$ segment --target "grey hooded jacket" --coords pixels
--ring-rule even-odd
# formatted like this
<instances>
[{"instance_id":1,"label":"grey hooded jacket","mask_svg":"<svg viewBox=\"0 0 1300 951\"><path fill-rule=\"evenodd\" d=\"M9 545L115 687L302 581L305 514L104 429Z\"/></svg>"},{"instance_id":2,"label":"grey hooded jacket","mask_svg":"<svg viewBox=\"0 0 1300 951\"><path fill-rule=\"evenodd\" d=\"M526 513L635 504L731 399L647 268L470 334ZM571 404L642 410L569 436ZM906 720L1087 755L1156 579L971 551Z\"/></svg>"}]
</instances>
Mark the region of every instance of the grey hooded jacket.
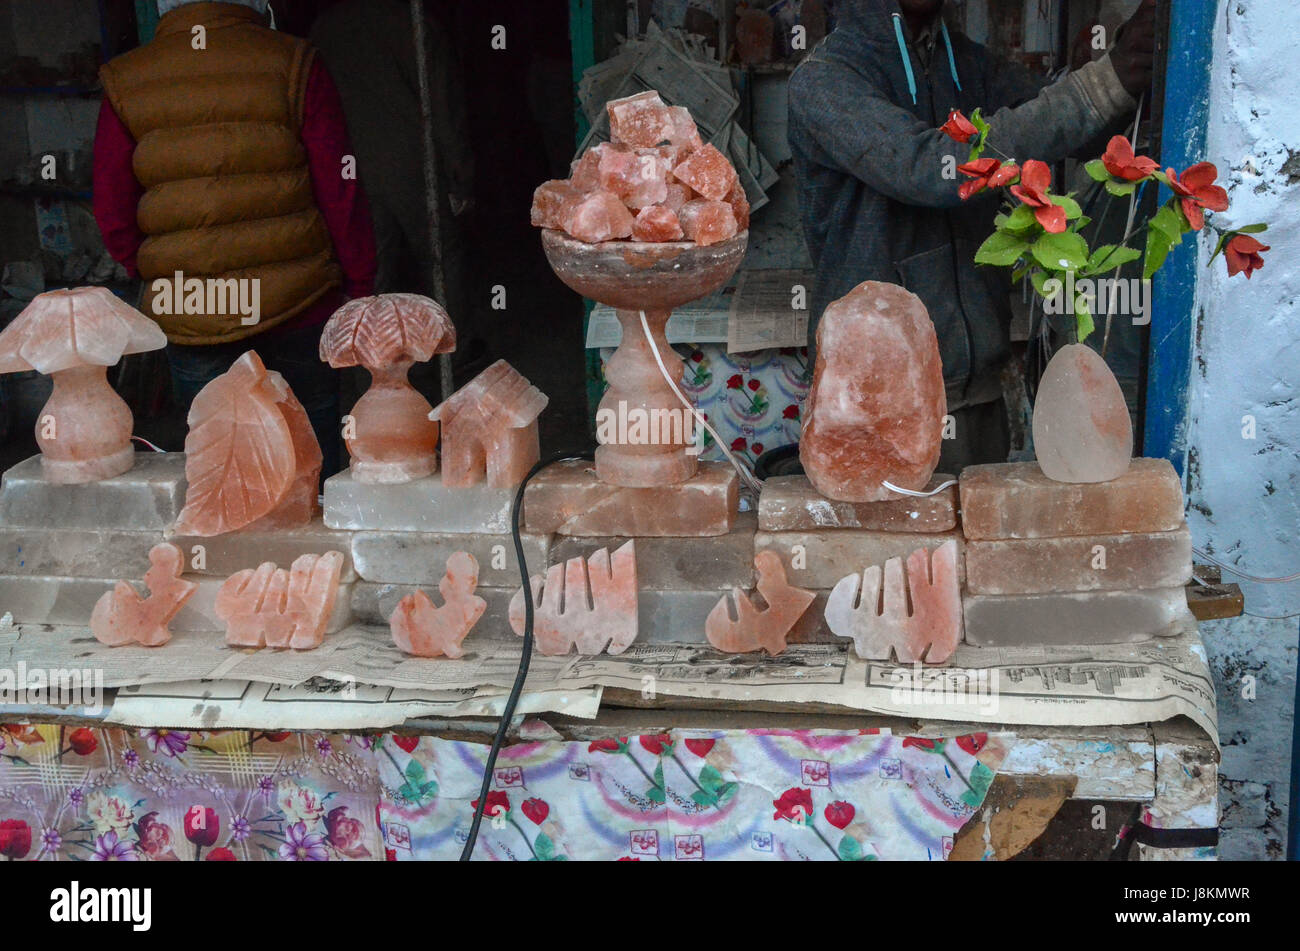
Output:
<instances>
[{"instance_id":1,"label":"grey hooded jacket","mask_svg":"<svg viewBox=\"0 0 1300 951\"><path fill-rule=\"evenodd\" d=\"M1091 144L1131 114L1137 104L1123 88L1108 59L1099 60L1042 89L1022 66L994 60L985 48L954 31L947 40L938 31L927 63L916 49L895 0L843 0L837 6L837 26L794 72L789 85L789 137L799 189L800 214L817 275L811 305L813 332L824 308L866 279L901 284L923 299L936 328L951 407L997 399L1001 392L996 375L1010 352L1007 269L976 268L973 254L991 232L998 201L987 193L963 203L957 193L964 176L952 174L970 152L938 130L954 107L968 115L979 106L991 125L989 143L1018 161L1037 159L1053 163Z\"/></svg>"}]
</instances>

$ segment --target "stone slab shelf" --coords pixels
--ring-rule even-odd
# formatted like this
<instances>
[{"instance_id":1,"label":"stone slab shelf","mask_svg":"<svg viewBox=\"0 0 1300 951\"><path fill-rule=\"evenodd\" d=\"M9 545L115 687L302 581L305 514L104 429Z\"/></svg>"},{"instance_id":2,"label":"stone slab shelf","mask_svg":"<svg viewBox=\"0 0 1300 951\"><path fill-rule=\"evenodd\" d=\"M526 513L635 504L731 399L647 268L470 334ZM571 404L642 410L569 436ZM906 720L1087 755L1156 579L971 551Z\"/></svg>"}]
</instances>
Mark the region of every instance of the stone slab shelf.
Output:
<instances>
[{"instance_id":1,"label":"stone slab shelf","mask_svg":"<svg viewBox=\"0 0 1300 951\"><path fill-rule=\"evenodd\" d=\"M0 483L0 526L47 529L72 529L144 531L161 531L170 526L183 506L187 484L184 470L185 458L183 453L136 452L132 469L117 476L86 484L57 484L48 481L43 474L39 455L32 457L6 470Z\"/></svg>"},{"instance_id":2,"label":"stone slab shelf","mask_svg":"<svg viewBox=\"0 0 1300 951\"><path fill-rule=\"evenodd\" d=\"M903 496L890 500L875 502L848 502L829 499L817 492L806 475L771 477L764 484L758 508L759 528L763 531L815 531L829 529L848 529L916 533L948 532L958 525L958 489L954 484L932 496L921 498ZM938 486L953 480L952 476L936 474L925 491L932 491Z\"/></svg>"},{"instance_id":3,"label":"stone slab shelf","mask_svg":"<svg viewBox=\"0 0 1300 951\"><path fill-rule=\"evenodd\" d=\"M400 484L374 484L355 481L348 469L325 480L324 486L324 523L328 528L355 531L386 531L464 534L508 534L511 529L511 510L516 490L512 488L496 489L483 484L465 488L450 488L444 485L440 473Z\"/></svg>"}]
</instances>

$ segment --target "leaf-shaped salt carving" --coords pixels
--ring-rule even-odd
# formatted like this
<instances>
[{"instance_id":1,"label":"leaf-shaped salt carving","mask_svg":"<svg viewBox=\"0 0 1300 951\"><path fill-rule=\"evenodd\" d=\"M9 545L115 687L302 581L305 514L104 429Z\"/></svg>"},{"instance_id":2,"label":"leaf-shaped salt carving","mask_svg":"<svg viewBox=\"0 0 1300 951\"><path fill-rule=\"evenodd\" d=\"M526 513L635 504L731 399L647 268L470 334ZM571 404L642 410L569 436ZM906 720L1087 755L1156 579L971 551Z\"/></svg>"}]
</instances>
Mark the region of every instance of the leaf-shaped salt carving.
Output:
<instances>
[{"instance_id":1,"label":"leaf-shaped salt carving","mask_svg":"<svg viewBox=\"0 0 1300 951\"><path fill-rule=\"evenodd\" d=\"M190 428L185 441L187 488L185 505L174 526L174 532L208 537L241 528L272 511L288 491L296 476L295 444L289 424L277 403L279 395L256 352L250 351L241 356L229 370L206 385L194 399L188 418Z\"/></svg>"},{"instance_id":2,"label":"leaf-shaped salt carving","mask_svg":"<svg viewBox=\"0 0 1300 951\"><path fill-rule=\"evenodd\" d=\"M348 302L331 317L322 334L319 348L320 358L336 368L359 365L369 368L382 367L405 361L423 362L438 354L455 350L455 330L445 310L434 300L417 294L397 293L361 298Z\"/></svg>"}]
</instances>

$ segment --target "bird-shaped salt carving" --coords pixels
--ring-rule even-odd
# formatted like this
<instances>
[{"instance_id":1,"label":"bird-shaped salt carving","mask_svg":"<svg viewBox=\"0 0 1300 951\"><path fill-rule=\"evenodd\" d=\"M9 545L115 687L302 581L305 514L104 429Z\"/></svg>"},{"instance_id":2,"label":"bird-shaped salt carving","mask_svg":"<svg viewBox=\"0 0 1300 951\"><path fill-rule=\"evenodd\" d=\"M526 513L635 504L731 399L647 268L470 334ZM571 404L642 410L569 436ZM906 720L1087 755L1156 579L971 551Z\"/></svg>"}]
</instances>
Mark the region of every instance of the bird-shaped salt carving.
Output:
<instances>
[{"instance_id":1,"label":"bird-shaped salt carving","mask_svg":"<svg viewBox=\"0 0 1300 951\"><path fill-rule=\"evenodd\" d=\"M534 637L540 654L565 655L575 646L580 654L596 655L608 645L608 654L622 653L635 639L638 632L638 595L634 541L630 540L611 554L603 547L585 560L579 556L549 567L545 576L534 574L530 580L534 609ZM511 625L516 634L523 636L525 620L525 592L521 587L511 601L509 615Z\"/></svg>"},{"instance_id":2,"label":"bird-shaped salt carving","mask_svg":"<svg viewBox=\"0 0 1300 951\"><path fill-rule=\"evenodd\" d=\"M479 567L476 559L468 552L455 552L447 560L445 573L438 586L444 602L443 607L436 607L421 589L401 598L390 620L390 628L395 644L405 653L417 656L460 658L465 654L460 645L483 614L487 605L485 600L474 593L477 587Z\"/></svg>"},{"instance_id":3,"label":"bird-shaped salt carving","mask_svg":"<svg viewBox=\"0 0 1300 951\"><path fill-rule=\"evenodd\" d=\"M336 601L344 558L340 552L330 551L323 554L305 554L298 557L287 571L267 562L254 569L244 569L230 576L219 589L215 605L216 615L227 624L227 643L235 647L313 649L321 644Z\"/></svg>"},{"instance_id":4,"label":"bird-shaped salt carving","mask_svg":"<svg viewBox=\"0 0 1300 951\"><path fill-rule=\"evenodd\" d=\"M734 588L731 596L724 595L708 616L705 627L706 636L711 645L722 651L737 653L765 650L772 656L785 650L787 634L815 599L815 593L789 585L785 567L776 551L765 550L756 554L754 560L758 574L757 591L768 607L759 609L739 588ZM736 619L731 618L728 603L734 597Z\"/></svg>"},{"instance_id":5,"label":"bird-shaped salt carving","mask_svg":"<svg viewBox=\"0 0 1300 951\"><path fill-rule=\"evenodd\" d=\"M143 599L127 581L119 581L113 591L103 594L94 607L90 621L90 629L97 641L113 647L134 643L152 647L167 643L172 635L167 626L198 588L197 584L182 580L183 554L175 544L161 542L149 551L150 566L143 579L150 593Z\"/></svg>"},{"instance_id":6,"label":"bird-shaped salt carving","mask_svg":"<svg viewBox=\"0 0 1300 951\"><path fill-rule=\"evenodd\" d=\"M900 663L943 663L950 658L964 634L958 573L956 541L949 541L932 551L921 548L908 555L905 578L902 558L888 559L883 570L873 565L860 575L849 575L837 582L828 599L824 616L832 633L853 639L857 655L863 659L888 660L892 650Z\"/></svg>"}]
</instances>

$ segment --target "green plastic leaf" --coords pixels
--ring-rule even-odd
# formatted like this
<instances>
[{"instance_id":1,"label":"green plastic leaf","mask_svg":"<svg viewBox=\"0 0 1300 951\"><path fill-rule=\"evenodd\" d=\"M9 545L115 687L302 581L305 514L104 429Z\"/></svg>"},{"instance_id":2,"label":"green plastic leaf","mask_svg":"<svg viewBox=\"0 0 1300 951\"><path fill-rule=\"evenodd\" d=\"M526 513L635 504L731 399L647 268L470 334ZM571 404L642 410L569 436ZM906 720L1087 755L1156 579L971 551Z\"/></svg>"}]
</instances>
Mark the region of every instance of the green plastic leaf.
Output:
<instances>
[{"instance_id":1,"label":"green plastic leaf","mask_svg":"<svg viewBox=\"0 0 1300 951\"><path fill-rule=\"evenodd\" d=\"M1032 252L1035 258L1046 268L1057 271L1080 270L1087 264L1089 253L1087 242L1078 234L1069 231L1058 234L1044 234L1033 245Z\"/></svg>"},{"instance_id":2,"label":"green plastic leaf","mask_svg":"<svg viewBox=\"0 0 1300 951\"><path fill-rule=\"evenodd\" d=\"M975 255L975 263L996 266L1010 266L1020 259L1029 246L1028 241L1018 235L1003 231L996 231L984 242Z\"/></svg>"},{"instance_id":3,"label":"green plastic leaf","mask_svg":"<svg viewBox=\"0 0 1300 951\"><path fill-rule=\"evenodd\" d=\"M1046 300L1056 295L1050 294L1046 287L1047 282L1057 275L1037 269L1031 272L1030 278L1033 285L1039 296Z\"/></svg>"},{"instance_id":4,"label":"green plastic leaf","mask_svg":"<svg viewBox=\"0 0 1300 951\"><path fill-rule=\"evenodd\" d=\"M1125 246L1103 245L1092 252L1083 276L1088 276L1115 269L1142 257L1142 251Z\"/></svg>"},{"instance_id":5,"label":"green plastic leaf","mask_svg":"<svg viewBox=\"0 0 1300 951\"><path fill-rule=\"evenodd\" d=\"M983 118L981 108L976 108L972 113L970 117L971 124L982 134L988 132L990 127L987 121Z\"/></svg>"},{"instance_id":6,"label":"green plastic leaf","mask_svg":"<svg viewBox=\"0 0 1300 951\"><path fill-rule=\"evenodd\" d=\"M1137 189L1137 182L1123 182L1112 180L1105 182L1105 189L1112 195L1118 197L1128 197Z\"/></svg>"},{"instance_id":7,"label":"green plastic leaf","mask_svg":"<svg viewBox=\"0 0 1300 951\"><path fill-rule=\"evenodd\" d=\"M1085 168L1086 173L1095 181L1100 182L1106 182L1111 180L1111 175L1100 158L1086 163Z\"/></svg>"},{"instance_id":8,"label":"green plastic leaf","mask_svg":"<svg viewBox=\"0 0 1300 951\"><path fill-rule=\"evenodd\" d=\"M1095 328L1094 322L1088 307L1087 299L1082 295L1077 295L1075 302L1075 314L1078 343L1083 343Z\"/></svg>"},{"instance_id":9,"label":"green plastic leaf","mask_svg":"<svg viewBox=\"0 0 1300 951\"><path fill-rule=\"evenodd\" d=\"M1082 217L1082 209L1074 198L1067 196L1053 195L1049 193L1049 199L1055 204L1063 208L1066 212L1067 220L1074 220Z\"/></svg>"},{"instance_id":10,"label":"green plastic leaf","mask_svg":"<svg viewBox=\"0 0 1300 951\"><path fill-rule=\"evenodd\" d=\"M1143 269L1143 278L1149 280L1155 275L1163 265L1173 245L1167 234L1155 227L1148 228Z\"/></svg>"},{"instance_id":11,"label":"green plastic leaf","mask_svg":"<svg viewBox=\"0 0 1300 951\"><path fill-rule=\"evenodd\" d=\"M1190 227L1181 210L1181 205L1166 204L1160 208L1148 223L1148 228L1158 230L1168 238L1170 246L1176 246L1180 241L1183 235Z\"/></svg>"},{"instance_id":12,"label":"green plastic leaf","mask_svg":"<svg viewBox=\"0 0 1300 951\"><path fill-rule=\"evenodd\" d=\"M1019 234L1029 231L1038 226L1037 221L1032 209L1028 205L1020 204L1007 216L1005 223L1000 229Z\"/></svg>"},{"instance_id":13,"label":"green plastic leaf","mask_svg":"<svg viewBox=\"0 0 1300 951\"><path fill-rule=\"evenodd\" d=\"M1266 232L1270 226L1266 223L1256 223L1234 229L1234 233L1255 234Z\"/></svg>"},{"instance_id":14,"label":"green plastic leaf","mask_svg":"<svg viewBox=\"0 0 1300 951\"><path fill-rule=\"evenodd\" d=\"M841 839L838 845L837 850L839 857L845 861L861 861L864 857L863 851L859 842L849 835L845 835Z\"/></svg>"}]
</instances>

